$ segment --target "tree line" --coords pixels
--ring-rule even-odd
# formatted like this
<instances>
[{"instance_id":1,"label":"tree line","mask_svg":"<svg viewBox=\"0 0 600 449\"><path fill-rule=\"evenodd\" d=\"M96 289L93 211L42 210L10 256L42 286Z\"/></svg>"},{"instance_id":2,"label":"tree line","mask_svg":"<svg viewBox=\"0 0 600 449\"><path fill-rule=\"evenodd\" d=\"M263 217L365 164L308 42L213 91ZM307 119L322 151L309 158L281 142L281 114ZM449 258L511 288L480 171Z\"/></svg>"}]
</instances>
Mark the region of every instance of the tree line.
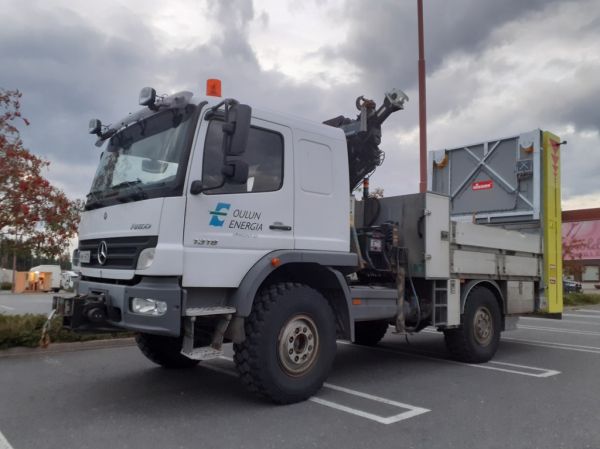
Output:
<instances>
[{"instance_id":1,"label":"tree line","mask_svg":"<svg viewBox=\"0 0 600 449\"><path fill-rule=\"evenodd\" d=\"M51 184L44 176L44 170L51 164L24 147L19 128L25 126L30 126L30 122L21 114L21 103L22 93L17 90L7 90L0 87L0 262L4 268L28 269L22 265L28 261L55 261L65 259L70 239L76 235L83 201L69 199L62 190ZM20 263L17 268L17 259Z\"/></svg>"}]
</instances>

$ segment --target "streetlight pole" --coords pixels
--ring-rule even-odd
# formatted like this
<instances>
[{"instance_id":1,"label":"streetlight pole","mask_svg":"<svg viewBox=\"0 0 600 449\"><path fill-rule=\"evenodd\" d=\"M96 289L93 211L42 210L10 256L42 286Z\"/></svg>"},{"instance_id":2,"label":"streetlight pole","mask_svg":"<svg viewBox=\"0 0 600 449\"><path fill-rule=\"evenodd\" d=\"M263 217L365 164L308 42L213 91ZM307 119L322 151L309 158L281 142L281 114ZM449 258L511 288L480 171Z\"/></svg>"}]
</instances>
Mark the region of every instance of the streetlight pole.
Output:
<instances>
[{"instance_id":1,"label":"streetlight pole","mask_svg":"<svg viewBox=\"0 0 600 449\"><path fill-rule=\"evenodd\" d=\"M423 193L427 191L427 142L426 89L425 68L424 45L423 14L423 0L417 0L418 18L418 42L419 54L418 67L419 89L419 124L420 146L420 173L419 192Z\"/></svg>"}]
</instances>

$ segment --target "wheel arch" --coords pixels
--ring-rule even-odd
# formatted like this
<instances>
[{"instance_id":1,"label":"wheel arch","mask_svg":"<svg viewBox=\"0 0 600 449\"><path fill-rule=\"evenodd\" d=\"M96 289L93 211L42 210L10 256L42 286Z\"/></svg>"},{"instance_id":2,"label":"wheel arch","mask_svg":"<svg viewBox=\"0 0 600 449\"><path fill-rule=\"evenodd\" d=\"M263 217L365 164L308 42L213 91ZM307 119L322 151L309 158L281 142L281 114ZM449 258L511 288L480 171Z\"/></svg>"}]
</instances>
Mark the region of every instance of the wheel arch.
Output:
<instances>
[{"instance_id":1,"label":"wheel arch","mask_svg":"<svg viewBox=\"0 0 600 449\"><path fill-rule=\"evenodd\" d=\"M499 306L501 313L502 330L504 330L505 324L506 304L504 296L501 286L496 281L487 279L475 279L473 280L469 280L461 290L461 315L464 314L465 306L471 292L477 287L483 287L490 291L494 296Z\"/></svg>"},{"instance_id":2,"label":"wheel arch","mask_svg":"<svg viewBox=\"0 0 600 449\"><path fill-rule=\"evenodd\" d=\"M319 291L327 299L333 310L342 337L354 340L354 328L351 324L350 317L351 296L344 275L353 271L357 264L357 256L352 253L341 253L310 251L275 251L261 258L248 272L238 287L230 297L229 304L236 308L236 315L240 317L247 317L251 312L255 297L262 287L275 282L296 282L304 284Z\"/></svg>"}]
</instances>

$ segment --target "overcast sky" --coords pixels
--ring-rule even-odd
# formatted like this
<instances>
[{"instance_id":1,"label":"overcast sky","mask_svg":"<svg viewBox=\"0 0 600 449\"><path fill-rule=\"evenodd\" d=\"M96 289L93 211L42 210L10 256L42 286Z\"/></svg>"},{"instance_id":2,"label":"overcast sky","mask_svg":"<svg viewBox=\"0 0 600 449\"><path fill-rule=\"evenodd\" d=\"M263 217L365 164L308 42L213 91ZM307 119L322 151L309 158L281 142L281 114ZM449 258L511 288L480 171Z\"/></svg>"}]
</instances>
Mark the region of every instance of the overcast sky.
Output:
<instances>
[{"instance_id":1,"label":"overcast sky","mask_svg":"<svg viewBox=\"0 0 600 449\"><path fill-rule=\"evenodd\" d=\"M52 161L48 177L74 198L82 198L89 189L99 153L87 131L87 123L93 116L109 122L137 109L139 88L149 85L166 94L185 89L202 94L206 78L221 78L225 96L272 109L287 111L320 122L340 114L354 117L354 98L361 94L380 103L384 91L397 86L411 97L406 110L393 115L384 126L382 149L386 150L386 161L373 177L370 185L384 187L386 195L410 193L418 190L418 129L416 0L168 0L0 0L0 87L23 91L23 112L32 122L22 133L26 147ZM429 149L438 149L521 133L537 128L553 131L569 143L563 147L563 208L600 207L600 1L502 0L425 0Z\"/></svg>"}]
</instances>

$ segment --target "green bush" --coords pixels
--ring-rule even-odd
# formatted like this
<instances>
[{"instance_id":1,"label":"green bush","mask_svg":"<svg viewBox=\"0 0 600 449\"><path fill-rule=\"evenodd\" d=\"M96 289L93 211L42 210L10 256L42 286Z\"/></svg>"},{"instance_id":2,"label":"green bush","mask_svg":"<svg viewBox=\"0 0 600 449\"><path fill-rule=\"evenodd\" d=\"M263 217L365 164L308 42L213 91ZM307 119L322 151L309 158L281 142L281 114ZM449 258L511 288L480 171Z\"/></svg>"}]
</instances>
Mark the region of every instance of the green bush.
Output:
<instances>
[{"instance_id":1,"label":"green bush","mask_svg":"<svg viewBox=\"0 0 600 449\"><path fill-rule=\"evenodd\" d=\"M0 283L0 290L12 290L12 283L10 282L4 282Z\"/></svg>"},{"instance_id":2,"label":"green bush","mask_svg":"<svg viewBox=\"0 0 600 449\"><path fill-rule=\"evenodd\" d=\"M585 305L593 305L600 304L600 294L578 293L573 292L564 295L563 300L564 305L570 306Z\"/></svg>"},{"instance_id":3,"label":"green bush","mask_svg":"<svg viewBox=\"0 0 600 449\"><path fill-rule=\"evenodd\" d=\"M42 315L27 314L23 315L8 315L0 314L0 349L6 349L12 347L38 347L40 341L42 328L46 320L46 316ZM62 327L62 319L59 317L55 317L52 322L49 333L51 343L62 342L74 342L129 337L134 335L126 332L104 333L100 334L80 333L76 333Z\"/></svg>"}]
</instances>

